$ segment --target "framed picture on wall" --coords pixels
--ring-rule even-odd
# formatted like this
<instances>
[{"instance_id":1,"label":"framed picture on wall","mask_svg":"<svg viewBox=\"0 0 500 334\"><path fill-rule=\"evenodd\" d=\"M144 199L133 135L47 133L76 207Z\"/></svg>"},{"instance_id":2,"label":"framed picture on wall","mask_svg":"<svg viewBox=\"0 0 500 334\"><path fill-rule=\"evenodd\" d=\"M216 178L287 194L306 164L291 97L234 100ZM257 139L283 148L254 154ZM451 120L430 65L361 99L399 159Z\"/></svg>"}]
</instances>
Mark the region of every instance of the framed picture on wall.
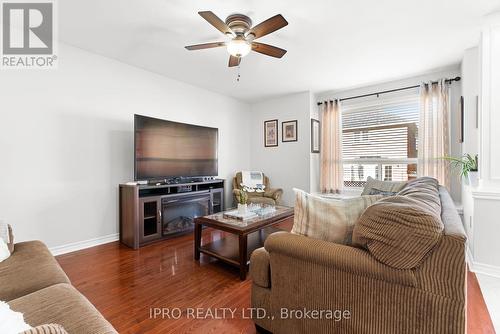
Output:
<instances>
[{"instance_id":1,"label":"framed picture on wall","mask_svg":"<svg viewBox=\"0 0 500 334\"><path fill-rule=\"evenodd\" d=\"M315 119L311 119L311 153L320 153L320 121Z\"/></svg>"},{"instance_id":2,"label":"framed picture on wall","mask_svg":"<svg viewBox=\"0 0 500 334\"><path fill-rule=\"evenodd\" d=\"M278 146L278 120L276 119L274 120L269 120L264 122L264 146L267 147L273 147Z\"/></svg>"},{"instance_id":3,"label":"framed picture on wall","mask_svg":"<svg viewBox=\"0 0 500 334\"><path fill-rule=\"evenodd\" d=\"M282 122L282 142L293 142L298 141L297 132L297 120L294 120L290 121L286 121Z\"/></svg>"}]
</instances>

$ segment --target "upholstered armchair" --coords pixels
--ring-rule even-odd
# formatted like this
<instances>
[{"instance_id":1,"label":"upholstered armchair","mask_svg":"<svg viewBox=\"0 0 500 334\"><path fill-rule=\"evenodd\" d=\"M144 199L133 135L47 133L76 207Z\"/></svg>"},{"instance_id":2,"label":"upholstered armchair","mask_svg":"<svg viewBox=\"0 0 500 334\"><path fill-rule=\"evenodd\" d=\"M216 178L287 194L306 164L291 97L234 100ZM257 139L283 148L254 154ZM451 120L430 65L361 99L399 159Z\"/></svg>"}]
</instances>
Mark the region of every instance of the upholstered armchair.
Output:
<instances>
[{"instance_id":1,"label":"upholstered armchair","mask_svg":"<svg viewBox=\"0 0 500 334\"><path fill-rule=\"evenodd\" d=\"M273 190L270 186L269 178L264 175L263 178L265 187L263 192L252 192L248 193L248 203L261 204L278 205L283 192L283 190L279 188ZM233 194L235 202L238 203L241 195L242 189L241 182L242 184L242 173L239 171L233 179Z\"/></svg>"}]
</instances>

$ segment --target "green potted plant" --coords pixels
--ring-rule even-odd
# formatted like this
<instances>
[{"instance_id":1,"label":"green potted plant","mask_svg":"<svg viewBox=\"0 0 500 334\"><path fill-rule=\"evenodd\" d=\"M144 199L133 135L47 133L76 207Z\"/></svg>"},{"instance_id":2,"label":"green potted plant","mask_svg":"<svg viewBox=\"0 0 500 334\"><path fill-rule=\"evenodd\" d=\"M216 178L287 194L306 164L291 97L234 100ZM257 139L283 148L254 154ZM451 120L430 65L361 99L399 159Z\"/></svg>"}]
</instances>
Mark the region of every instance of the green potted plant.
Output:
<instances>
[{"instance_id":1,"label":"green potted plant","mask_svg":"<svg viewBox=\"0 0 500 334\"><path fill-rule=\"evenodd\" d=\"M455 168L459 169L460 175L467 178L470 186L478 186L478 157L477 153L474 157L469 154L465 154L458 158L456 157L446 156L441 159L449 161L451 166Z\"/></svg>"}]
</instances>

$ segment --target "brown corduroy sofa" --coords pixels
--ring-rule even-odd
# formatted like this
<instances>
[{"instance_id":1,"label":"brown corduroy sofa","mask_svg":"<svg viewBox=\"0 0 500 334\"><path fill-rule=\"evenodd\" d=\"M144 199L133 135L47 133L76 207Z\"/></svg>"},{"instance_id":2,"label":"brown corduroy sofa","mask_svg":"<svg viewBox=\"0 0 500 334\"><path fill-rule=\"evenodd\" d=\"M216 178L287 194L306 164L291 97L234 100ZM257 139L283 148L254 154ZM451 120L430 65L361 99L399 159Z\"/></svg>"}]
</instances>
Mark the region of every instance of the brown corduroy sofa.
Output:
<instances>
[{"instance_id":1,"label":"brown corduroy sofa","mask_svg":"<svg viewBox=\"0 0 500 334\"><path fill-rule=\"evenodd\" d=\"M396 269L379 261L365 248L327 242L285 232L274 233L265 241L265 247L257 250L251 256L250 273L253 280L251 297L252 307L266 310L254 314L254 321L257 326L273 333L364 333L377 334L423 333L428 334L465 333L465 295L466 273L465 248L466 238L462 224L450 195L443 187L436 187L441 209L442 235L438 243L414 269ZM310 311L315 310L349 311L346 316L335 313L342 320L328 319L324 316L314 319L306 316L305 312L290 317L290 310Z\"/></svg>"},{"instance_id":2,"label":"brown corduroy sofa","mask_svg":"<svg viewBox=\"0 0 500 334\"><path fill-rule=\"evenodd\" d=\"M5 301L9 304L12 310L23 313L25 321L33 327L49 323L56 323L62 325L69 334L105 334L118 333L112 326L87 299L72 286L68 278L46 246L41 241L30 241L15 244L14 251L9 258L0 263L0 300Z\"/></svg>"}]
</instances>

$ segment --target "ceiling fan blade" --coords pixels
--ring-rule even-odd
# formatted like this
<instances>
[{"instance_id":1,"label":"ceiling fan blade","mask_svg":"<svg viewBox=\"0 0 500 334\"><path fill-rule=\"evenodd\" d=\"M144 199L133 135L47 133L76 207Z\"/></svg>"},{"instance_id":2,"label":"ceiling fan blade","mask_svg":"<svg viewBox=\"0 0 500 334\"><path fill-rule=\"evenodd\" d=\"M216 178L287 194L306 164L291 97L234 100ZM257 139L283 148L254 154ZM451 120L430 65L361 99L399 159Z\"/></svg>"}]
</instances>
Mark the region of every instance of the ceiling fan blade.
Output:
<instances>
[{"instance_id":1,"label":"ceiling fan blade","mask_svg":"<svg viewBox=\"0 0 500 334\"><path fill-rule=\"evenodd\" d=\"M229 59L229 63L228 66L230 67L234 67L239 65L241 61L241 57L236 57L231 55Z\"/></svg>"},{"instance_id":2,"label":"ceiling fan blade","mask_svg":"<svg viewBox=\"0 0 500 334\"><path fill-rule=\"evenodd\" d=\"M212 12L210 11L201 11L197 13L201 16L213 26L220 31L225 34L229 34L234 36L234 32L227 26L225 22L224 22Z\"/></svg>"},{"instance_id":3,"label":"ceiling fan blade","mask_svg":"<svg viewBox=\"0 0 500 334\"><path fill-rule=\"evenodd\" d=\"M277 47L262 43L254 42L252 42L252 50L266 55L278 58L282 58L286 53L287 51L283 49Z\"/></svg>"},{"instance_id":4,"label":"ceiling fan blade","mask_svg":"<svg viewBox=\"0 0 500 334\"><path fill-rule=\"evenodd\" d=\"M224 46L227 44L224 42L211 42L213 43L208 43L200 44L185 46L186 49L191 51L194 50L199 50L203 49L214 48Z\"/></svg>"},{"instance_id":5,"label":"ceiling fan blade","mask_svg":"<svg viewBox=\"0 0 500 334\"><path fill-rule=\"evenodd\" d=\"M278 14L262 22L256 26L250 29L247 35L252 34L256 37L253 38L256 39L264 36L282 28L288 25L288 23L282 15Z\"/></svg>"}]
</instances>

